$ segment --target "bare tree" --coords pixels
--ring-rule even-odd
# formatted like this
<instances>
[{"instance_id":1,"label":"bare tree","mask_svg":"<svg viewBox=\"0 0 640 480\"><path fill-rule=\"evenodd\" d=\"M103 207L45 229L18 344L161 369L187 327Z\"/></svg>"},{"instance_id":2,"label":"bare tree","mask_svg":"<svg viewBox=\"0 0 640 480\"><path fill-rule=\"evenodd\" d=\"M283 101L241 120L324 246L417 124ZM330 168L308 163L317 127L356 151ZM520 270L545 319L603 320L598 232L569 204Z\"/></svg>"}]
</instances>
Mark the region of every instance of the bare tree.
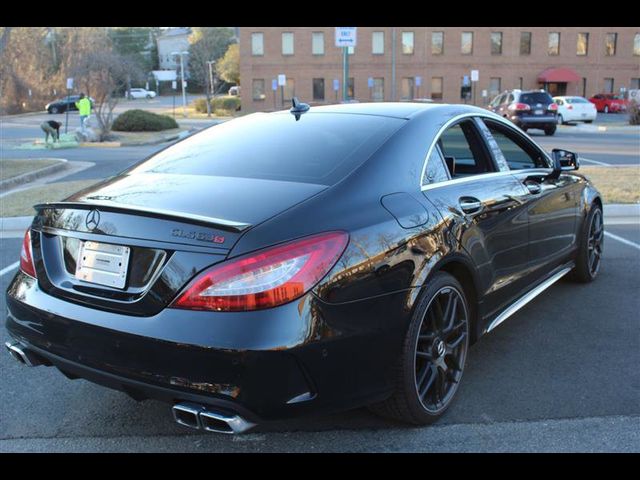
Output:
<instances>
[{"instance_id":1,"label":"bare tree","mask_svg":"<svg viewBox=\"0 0 640 480\"><path fill-rule=\"evenodd\" d=\"M104 141L108 137L114 121L113 112L120 98L119 92L124 89L130 79L137 80L143 79L144 75L136 62L127 57L114 53L109 50L88 53L78 60L73 69L73 74L86 91L91 93L95 100L95 113L100 129L100 141Z\"/></svg>"}]
</instances>

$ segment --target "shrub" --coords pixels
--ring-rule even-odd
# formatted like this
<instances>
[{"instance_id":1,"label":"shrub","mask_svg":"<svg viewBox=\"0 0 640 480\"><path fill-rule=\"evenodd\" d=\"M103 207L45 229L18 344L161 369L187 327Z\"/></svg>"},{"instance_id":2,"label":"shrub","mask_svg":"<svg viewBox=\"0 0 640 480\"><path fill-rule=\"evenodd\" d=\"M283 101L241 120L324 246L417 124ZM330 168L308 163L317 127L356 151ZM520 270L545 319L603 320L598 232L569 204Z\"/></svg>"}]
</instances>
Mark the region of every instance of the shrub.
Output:
<instances>
[{"instance_id":1,"label":"shrub","mask_svg":"<svg viewBox=\"0 0 640 480\"><path fill-rule=\"evenodd\" d=\"M241 105L240 98L236 96L225 96L221 97L217 97L212 100L212 106L216 109L221 109L228 110L232 112L239 110Z\"/></svg>"},{"instance_id":2,"label":"shrub","mask_svg":"<svg viewBox=\"0 0 640 480\"><path fill-rule=\"evenodd\" d=\"M165 115L159 115L151 112L135 109L129 110L119 115L116 119L113 124L112 130L121 131L157 131L178 128L178 125L174 119Z\"/></svg>"},{"instance_id":3,"label":"shrub","mask_svg":"<svg viewBox=\"0 0 640 480\"><path fill-rule=\"evenodd\" d=\"M214 113L215 115L216 116L221 117L232 116L233 114L234 113L227 110L221 109L216 109Z\"/></svg>"},{"instance_id":4,"label":"shrub","mask_svg":"<svg viewBox=\"0 0 640 480\"><path fill-rule=\"evenodd\" d=\"M640 106L637 102L633 101L632 100L629 104L628 112L629 114L629 123L632 125L640 125Z\"/></svg>"},{"instance_id":5,"label":"shrub","mask_svg":"<svg viewBox=\"0 0 640 480\"><path fill-rule=\"evenodd\" d=\"M207 113L207 109L206 98L199 98L194 101L193 104L196 111L196 112L201 113Z\"/></svg>"}]
</instances>

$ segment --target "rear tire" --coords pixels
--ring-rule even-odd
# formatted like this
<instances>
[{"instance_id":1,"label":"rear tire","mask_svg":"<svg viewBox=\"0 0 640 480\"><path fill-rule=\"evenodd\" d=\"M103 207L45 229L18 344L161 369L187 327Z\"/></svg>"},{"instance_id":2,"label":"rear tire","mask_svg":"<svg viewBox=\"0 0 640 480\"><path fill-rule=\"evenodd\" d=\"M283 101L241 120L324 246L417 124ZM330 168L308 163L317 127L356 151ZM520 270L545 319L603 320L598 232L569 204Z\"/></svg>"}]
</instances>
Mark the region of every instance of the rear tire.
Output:
<instances>
[{"instance_id":1,"label":"rear tire","mask_svg":"<svg viewBox=\"0 0 640 480\"><path fill-rule=\"evenodd\" d=\"M392 396L383 402L370 406L370 410L379 415L415 425L426 425L434 422L445 412L452 402L463 374L469 343L470 324L469 307L462 287L455 277L445 272L438 272L429 281L418 300L402 346L402 350L395 368L395 390Z\"/></svg>"},{"instance_id":2,"label":"rear tire","mask_svg":"<svg viewBox=\"0 0 640 480\"><path fill-rule=\"evenodd\" d=\"M553 127L548 127L544 128L544 132L546 136L552 136L556 132L557 126L555 125L551 126Z\"/></svg>"},{"instance_id":3,"label":"rear tire","mask_svg":"<svg viewBox=\"0 0 640 480\"><path fill-rule=\"evenodd\" d=\"M59 113L59 111L58 107L51 107L49 111L50 114L55 114Z\"/></svg>"},{"instance_id":4,"label":"rear tire","mask_svg":"<svg viewBox=\"0 0 640 480\"><path fill-rule=\"evenodd\" d=\"M594 203L583 225L579 242L579 246L575 261L576 265L571 274L571 278L576 281L583 283L588 283L593 281L596 277L600 269L601 259L603 253L604 239L604 235L603 216L602 209L599 205Z\"/></svg>"},{"instance_id":5,"label":"rear tire","mask_svg":"<svg viewBox=\"0 0 640 480\"><path fill-rule=\"evenodd\" d=\"M563 116L560 113L557 118L557 123L560 125L564 125L565 123Z\"/></svg>"}]
</instances>

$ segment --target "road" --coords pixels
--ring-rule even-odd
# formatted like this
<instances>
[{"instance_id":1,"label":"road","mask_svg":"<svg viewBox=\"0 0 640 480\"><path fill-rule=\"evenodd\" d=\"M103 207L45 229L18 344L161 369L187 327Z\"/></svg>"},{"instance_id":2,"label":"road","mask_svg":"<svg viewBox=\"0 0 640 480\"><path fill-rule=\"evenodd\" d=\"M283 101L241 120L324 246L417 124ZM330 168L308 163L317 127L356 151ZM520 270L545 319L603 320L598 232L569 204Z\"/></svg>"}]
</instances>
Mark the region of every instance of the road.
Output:
<instances>
[{"instance_id":1,"label":"road","mask_svg":"<svg viewBox=\"0 0 640 480\"><path fill-rule=\"evenodd\" d=\"M422 428L408 427L378 418L365 409L261 425L247 435L235 437L195 432L174 424L168 405L155 401L135 402L126 395L80 380L70 381L54 369L42 367L29 369L15 362L3 351L0 356L0 451L184 451L203 452L336 451L617 451L640 452L640 312L640 224L606 225L607 236L602 271L596 282L581 286L562 280L472 347L457 398L448 413L434 426ZM589 159L616 164L639 164L638 135L610 131L586 134L571 126L562 127L554 138L530 132L546 148L557 147L589 152ZM109 177L165 146L117 148L82 148L48 151L45 155L77 161L91 161L96 165L63 180ZM22 239L3 237L0 241L0 320L6 311L4 293L14 273ZM27 158L42 155L42 151L14 150L4 133L19 135L38 121L29 116L2 122L2 157L7 158ZM0 326L0 342L8 340L6 330Z\"/></svg>"}]
</instances>

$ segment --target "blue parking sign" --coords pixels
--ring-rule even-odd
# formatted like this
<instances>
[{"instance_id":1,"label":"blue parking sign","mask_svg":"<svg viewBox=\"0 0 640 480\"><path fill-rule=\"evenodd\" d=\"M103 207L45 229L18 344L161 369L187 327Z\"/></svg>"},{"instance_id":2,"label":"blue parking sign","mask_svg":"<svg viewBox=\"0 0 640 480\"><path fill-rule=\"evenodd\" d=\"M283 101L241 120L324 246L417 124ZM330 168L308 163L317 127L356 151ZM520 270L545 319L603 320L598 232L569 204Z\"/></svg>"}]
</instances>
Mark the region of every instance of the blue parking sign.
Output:
<instances>
[{"instance_id":1,"label":"blue parking sign","mask_svg":"<svg viewBox=\"0 0 640 480\"><path fill-rule=\"evenodd\" d=\"M339 80L338 79L334 79L333 82L333 89L334 91L338 91L340 88Z\"/></svg>"},{"instance_id":2,"label":"blue parking sign","mask_svg":"<svg viewBox=\"0 0 640 480\"><path fill-rule=\"evenodd\" d=\"M371 88L374 86L374 81L372 77L369 77L368 80L368 87Z\"/></svg>"},{"instance_id":3,"label":"blue parking sign","mask_svg":"<svg viewBox=\"0 0 640 480\"><path fill-rule=\"evenodd\" d=\"M272 79L272 90L275 91L277 90L278 84L277 79Z\"/></svg>"}]
</instances>

